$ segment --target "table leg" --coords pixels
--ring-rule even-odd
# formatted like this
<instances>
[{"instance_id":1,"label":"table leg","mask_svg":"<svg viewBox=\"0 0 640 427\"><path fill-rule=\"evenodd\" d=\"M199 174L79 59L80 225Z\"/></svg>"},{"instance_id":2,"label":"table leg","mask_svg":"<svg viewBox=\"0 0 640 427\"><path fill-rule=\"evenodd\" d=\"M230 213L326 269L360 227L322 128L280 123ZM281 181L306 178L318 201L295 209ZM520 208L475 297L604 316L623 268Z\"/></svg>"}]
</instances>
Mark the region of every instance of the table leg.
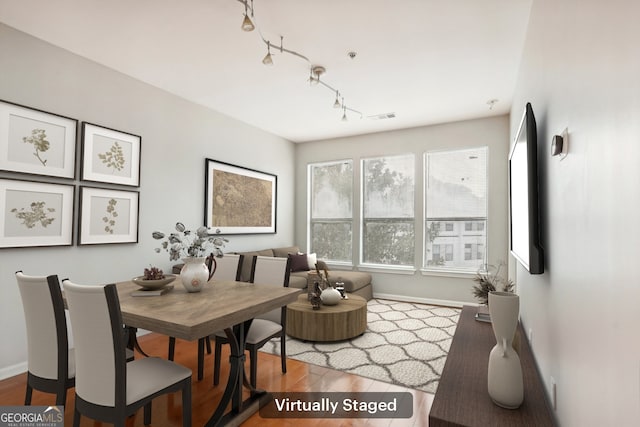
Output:
<instances>
[{"instance_id":1,"label":"table leg","mask_svg":"<svg viewBox=\"0 0 640 427\"><path fill-rule=\"evenodd\" d=\"M128 341L127 347L132 350L134 349L136 350L141 354L146 357L150 356L144 352L139 343L137 339L137 328L127 326L125 327L127 330L128 336L127 343Z\"/></svg>"},{"instance_id":2,"label":"table leg","mask_svg":"<svg viewBox=\"0 0 640 427\"><path fill-rule=\"evenodd\" d=\"M241 418L246 415L247 419L250 414L245 414L250 408L254 408L267 393L264 391L253 388L249 382L244 371L246 335L251 324L252 320L248 321L225 330L231 349L229 379L221 400L213 415L206 425L208 426L223 426L229 424L233 421L238 422L242 422ZM250 389L251 396L243 402L242 397L242 387L243 385ZM227 407L231 401L231 412L224 414Z\"/></svg>"}]
</instances>

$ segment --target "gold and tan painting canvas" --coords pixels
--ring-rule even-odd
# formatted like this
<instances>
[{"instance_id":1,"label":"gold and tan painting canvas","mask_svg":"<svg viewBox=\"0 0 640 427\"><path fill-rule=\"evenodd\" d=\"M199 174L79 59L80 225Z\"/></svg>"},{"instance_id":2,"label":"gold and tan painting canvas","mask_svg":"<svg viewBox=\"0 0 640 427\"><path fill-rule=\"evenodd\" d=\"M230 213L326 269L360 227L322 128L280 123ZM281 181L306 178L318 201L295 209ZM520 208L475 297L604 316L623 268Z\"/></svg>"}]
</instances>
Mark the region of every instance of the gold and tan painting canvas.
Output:
<instances>
[{"instance_id":1,"label":"gold and tan painting canvas","mask_svg":"<svg viewBox=\"0 0 640 427\"><path fill-rule=\"evenodd\" d=\"M233 234L240 233L254 233L275 232L276 176L221 163L208 162L207 193L207 226L223 233Z\"/></svg>"}]
</instances>

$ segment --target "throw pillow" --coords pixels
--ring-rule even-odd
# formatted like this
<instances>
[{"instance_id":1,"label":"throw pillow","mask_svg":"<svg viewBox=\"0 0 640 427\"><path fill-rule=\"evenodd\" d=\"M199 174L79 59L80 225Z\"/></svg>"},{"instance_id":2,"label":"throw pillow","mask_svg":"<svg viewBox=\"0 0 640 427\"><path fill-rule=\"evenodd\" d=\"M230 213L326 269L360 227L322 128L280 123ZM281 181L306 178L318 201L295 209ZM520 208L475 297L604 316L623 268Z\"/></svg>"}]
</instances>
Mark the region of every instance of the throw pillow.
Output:
<instances>
[{"instance_id":1,"label":"throw pillow","mask_svg":"<svg viewBox=\"0 0 640 427\"><path fill-rule=\"evenodd\" d=\"M307 256L304 254L293 254L291 253L287 255L291 260L290 267L292 272L303 271L309 271L309 266L307 260Z\"/></svg>"},{"instance_id":2,"label":"throw pillow","mask_svg":"<svg viewBox=\"0 0 640 427\"><path fill-rule=\"evenodd\" d=\"M307 261L309 269L315 269L317 261L317 257L316 253L311 253L306 255L307 257Z\"/></svg>"}]
</instances>

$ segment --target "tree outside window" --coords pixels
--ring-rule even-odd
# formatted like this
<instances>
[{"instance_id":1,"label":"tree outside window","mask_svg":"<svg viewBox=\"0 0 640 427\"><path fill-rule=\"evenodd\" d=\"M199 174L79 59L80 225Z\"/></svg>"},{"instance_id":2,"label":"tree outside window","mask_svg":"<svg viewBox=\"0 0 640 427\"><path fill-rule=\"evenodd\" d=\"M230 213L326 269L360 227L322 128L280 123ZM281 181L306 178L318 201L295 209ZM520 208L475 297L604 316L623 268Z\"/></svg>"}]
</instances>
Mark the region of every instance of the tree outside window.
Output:
<instances>
[{"instance_id":1,"label":"tree outside window","mask_svg":"<svg viewBox=\"0 0 640 427\"><path fill-rule=\"evenodd\" d=\"M414 220L414 186L415 160L413 154L364 159L362 163L363 178L362 192L363 210L362 233L362 263L372 264L414 266L415 231Z\"/></svg>"},{"instance_id":2,"label":"tree outside window","mask_svg":"<svg viewBox=\"0 0 640 427\"><path fill-rule=\"evenodd\" d=\"M346 262L352 262L352 236L353 164L351 160L312 164L308 168L310 183L310 218L309 223L310 251L316 253L318 257L324 260Z\"/></svg>"}]
</instances>

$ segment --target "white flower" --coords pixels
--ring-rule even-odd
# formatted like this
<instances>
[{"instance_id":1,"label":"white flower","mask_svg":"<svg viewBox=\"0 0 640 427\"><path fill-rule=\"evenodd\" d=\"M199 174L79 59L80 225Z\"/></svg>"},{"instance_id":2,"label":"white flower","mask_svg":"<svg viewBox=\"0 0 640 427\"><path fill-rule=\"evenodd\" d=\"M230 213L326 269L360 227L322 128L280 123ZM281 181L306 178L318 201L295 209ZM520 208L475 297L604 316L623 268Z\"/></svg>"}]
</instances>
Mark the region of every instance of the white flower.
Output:
<instances>
[{"instance_id":1,"label":"white flower","mask_svg":"<svg viewBox=\"0 0 640 427\"><path fill-rule=\"evenodd\" d=\"M170 261L178 260L183 257L205 257L212 253L219 258L223 256L222 248L228 240L217 235L210 235L207 227L202 226L198 228L195 234L191 233L182 223L178 222L175 227L177 233L172 233L167 237L164 233L156 231L152 232L152 237L157 240L164 240L161 244L161 248L155 248L155 252L168 251L170 256Z\"/></svg>"}]
</instances>

